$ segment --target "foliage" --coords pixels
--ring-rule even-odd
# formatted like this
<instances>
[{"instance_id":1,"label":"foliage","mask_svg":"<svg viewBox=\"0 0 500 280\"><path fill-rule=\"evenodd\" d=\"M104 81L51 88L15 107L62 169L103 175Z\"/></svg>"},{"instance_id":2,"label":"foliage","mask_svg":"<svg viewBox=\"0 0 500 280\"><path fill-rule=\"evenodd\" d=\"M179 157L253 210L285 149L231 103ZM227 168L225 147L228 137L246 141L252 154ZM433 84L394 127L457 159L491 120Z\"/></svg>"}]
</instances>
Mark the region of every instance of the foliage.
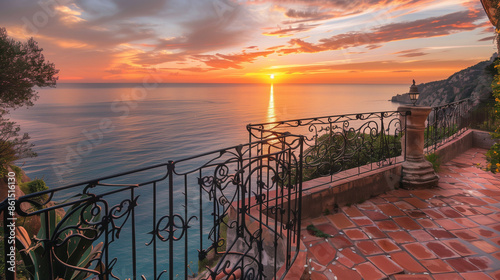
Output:
<instances>
[{"instance_id":1,"label":"foliage","mask_svg":"<svg viewBox=\"0 0 500 280\"><path fill-rule=\"evenodd\" d=\"M471 128L477 129L490 132L494 132L500 125L500 119L495 112L495 100L491 99L492 100L483 101L476 107L474 109L471 113Z\"/></svg>"},{"instance_id":2,"label":"foliage","mask_svg":"<svg viewBox=\"0 0 500 280\"><path fill-rule=\"evenodd\" d=\"M500 143L496 143L488 150L486 154L486 158L488 162L487 169L488 170L494 173L499 173L500 171Z\"/></svg>"},{"instance_id":3,"label":"foliage","mask_svg":"<svg viewBox=\"0 0 500 280\"><path fill-rule=\"evenodd\" d=\"M424 131L424 137L425 145L423 146L428 147L437 144L442 141L450 137L456 133L457 131L458 133L458 128L456 124L452 124L451 126L443 125L439 125L439 123L436 127L433 125L428 125Z\"/></svg>"},{"instance_id":4,"label":"foliage","mask_svg":"<svg viewBox=\"0 0 500 280\"><path fill-rule=\"evenodd\" d=\"M13 122L11 122L3 117L0 109L0 177L4 177L7 172L7 166L14 161L23 158L36 156L36 153L31 150L34 145L27 142L30 138L28 134L26 133L19 137L20 127Z\"/></svg>"},{"instance_id":5,"label":"foliage","mask_svg":"<svg viewBox=\"0 0 500 280\"><path fill-rule=\"evenodd\" d=\"M303 166L303 181L306 181L323 176L332 175L338 172L349 169L384 160L384 159L396 157L401 155L401 137L383 134L375 135L352 132L348 132L344 135L334 135L333 137L328 133L321 135L313 146L309 147L305 152L305 163Z\"/></svg>"},{"instance_id":6,"label":"foliage","mask_svg":"<svg viewBox=\"0 0 500 280\"><path fill-rule=\"evenodd\" d=\"M500 60L499 56L498 58L497 56L492 63L488 64L485 68L485 72L486 72L492 76L495 76L496 74L496 70L495 66L497 65Z\"/></svg>"},{"instance_id":7,"label":"foliage","mask_svg":"<svg viewBox=\"0 0 500 280\"><path fill-rule=\"evenodd\" d=\"M214 267L220 260L223 255L219 254L225 252L227 248L227 240L228 236L227 236L229 217L225 216L219 226L219 238L224 241L222 245L217 247L217 255L212 248L208 253L207 251L207 256L203 259L198 261L198 273L200 274L205 271L207 267Z\"/></svg>"},{"instance_id":8,"label":"foliage","mask_svg":"<svg viewBox=\"0 0 500 280\"><path fill-rule=\"evenodd\" d=\"M22 180L22 174L23 172L21 168L17 166L13 165L10 165L12 171L15 172L16 176L16 182L20 183L24 182Z\"/></svg>"},{"instance_id":9,"label":"foliage","mask_svg":"<svg viewBox=\"0 0 500 280\"><path fill-rule=\"evenodd\" d=\"M29 274L25 266L23 261L18 261L22 259L18 251L16 254L16 280L25 280L30 279ZM3 252L5 252L4 249L4 228L0 226L0 253L0 266L0 279L5 279L5 260Z\"/></svg>"},{"instance_id":10,"label":"foliage","mask_svg":"<svg viewBox=\"0 0 500 280\"><path fill-rule=\"evenodd\" d=\"M48 189L44 180L40 179L36 179L29 182L19 184L19 186L21 189L25 194L29 194L38 192L43 191Z\"/></svg>"},{"instance_id":11,"label":"foliage","mask_svg":"<svg viewBox=\"0 0 500 280\"><path fill-rule=\"evenodd\" d=\"M56 76L58 72L53 63L46 62L42 53L43 49L38 47L37 42L32 38L24 43L12 39L7 36L7 32L5 28L0 28L0 176L5 176L7 166L14 161L23 158L37 156L31 149L33 145L28 143L29 137L26 133L20 136L20 127L5 117L9 112L10 109L15 109L25 106L33 106L38 97L37 92L32 88L37 87L50 87L55 86L58 77Z\"/></svg>"},{"instance_id":12,"label":"foliage","mask_svg":"<svg viewBox=\"0 0 500 280\"><path fill-rule=\"evenodd\" d=\"M490 148L486 154L486 158L488 162L487 169L488 170L494 173L500 172L500 143L496 143ZM493 96L495 99L494 108L494 112L496 119L500 119L500 75L497 71L497 74L494 79L492 85ZM491 133L492 137L497 140L500 140L500 126L497 126L494 132ZM499 71L500 63L495 66L498 72Z\"/></svg>"},{"instance_id":13,"label":"foliage","mask_svg":"<svg viewBox=\"0 0 500 280\"><path fill-rule=\"evenodd\" d=\"M95 226L89 225L98 220L100 216L93 216L88 205L76 204L71 207L59 223L57 218L56 211L52 210L42 213L40 216L41 221L47 220L47 223L42 222L41 227L36 237L32 240L26 231L22 226L18 226L18 232L16 245L21 253L22 258L32 279L46 279L52 268L55 278L82 280L88 278L89 273L72 269L67 265L83 268L89 268L94 265L93 261L100 256L103 244L101 241L96 247L92 246L93 241L98 237L98 231ZM54 256L61 261L59 262L55 258L50 263L49 250L53 252ZM48 239L53 241L47 243L43 241ZM55 247L46 247L51 244ZM103 265L97 263L98 267Z\"/></svg>"},{"instance_id":14,"label":"foliage","mask_svg":"<svg viewBox=\"0 0 500 280\"><path fill-rule=\"evenodd\" d=\"M32 106L38 97L37 93L32 87L42 87L55 86L58 77L56 76L58 72L53 63L46 62L42 53L43 49L39 47L36 41L32 37L25 43L18 42L8 37L7 32L5 28L0 28L0 102L3 109L8 108L14 109L24 106Z\"/></svg>"},{"instance_id":15,"label":"foliage","mask_svg":"<svg viewBox=\"0 0 500 280\"><path fill-rule=\"evenodd\" d=\"M308 230L311 235L322 238L329 238L334 237L330 235L325 233L314 226L315 225L309 224L306 229Z\"/></svg>"},{"instance_id":16,"label":"foliage","mask_svg":"<svg viewBox=\"0 0 500 280\"><path fill-rule=\"evenodd\" d=\"M433 169L437 172L439 172L440 167L441 163L441 160L438 154L434 153L432 153L425 156L426 160L433 164Z\"/></svg>"},{"instance_id":17,"label":"foliage","mask_svg":"<svg viewBox=\"0 0 500 280\"><path fill-rule=\"evenodd\" d=\"M43 191L49 189L48 187L42 179L36 179L29 182L21 183L19 185L20 189L22 190L24 194L29 194L38 192ZM49 197L46 193L45 195L41 195L33 198L33 201L37 202L41 204ZM37 207L33 207L34 210L38 210L44 208L41 206Z\"/></svg>"}]
</instances>

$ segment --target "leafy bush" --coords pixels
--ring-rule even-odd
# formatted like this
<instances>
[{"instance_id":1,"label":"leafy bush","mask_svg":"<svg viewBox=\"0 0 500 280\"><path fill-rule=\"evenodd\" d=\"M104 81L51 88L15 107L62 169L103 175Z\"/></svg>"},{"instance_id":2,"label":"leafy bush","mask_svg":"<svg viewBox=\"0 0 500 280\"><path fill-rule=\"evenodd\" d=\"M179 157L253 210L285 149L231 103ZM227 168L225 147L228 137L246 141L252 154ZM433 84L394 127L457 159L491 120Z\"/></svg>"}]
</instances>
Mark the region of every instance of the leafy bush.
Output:
<instances>
[{"instance_id":1,"label":"leafy bush","mask_svg":"<svg viewBox=\"0 0 500 280\"><path fill-rule=\"evenodd\" d=\"M314 145L310 147L304 152L303 181L309 180L324 176L332 175L339 172L372 163L382 161L385 159L400 156L402 152L401 147L401 137L389 135L374 135L352 132L348 132L344 135L338 134L331 135L327 132L319 137Z\"/></svg>"},{"instance_id":2,"label":"leafy bush","mask_svg":"<svg viewBox=\"0 0 500 280\"><path fill-rule=\"evenodd\" d=\"M486 155L486 158L488 162L487 169L488 170L494 173L500 172L500 144L496 143L489 149ZM493 80L492 85L493 97L495 98L494 109L495 118L500 119L500 75L498 72L500 64L498 64L494 67L497 69L497 74ZM497 126L494 132L491 133L492 137L497 140L500 139L500 126Z\"/></svg>"},{"instance_id":3,"label":"leafy bush","mask_svg":"<svg viewBox=\"0 0 500 280\"><path fill-rule=\"evenodd\" d=\"M29 182L19 184L19 185L21 189L25 194L29 194L38 192L43 191L48 189L45 182L41 179L36 179Z\"/></svg>"},{"instance_id":4,"label":"leafy bush","mask_svg":"<svg viewBox=\"0 0 500 280\"><path fill-rule=\"evenodd\" d=\"M7 175L7 168L10 164L16 160L23 158L34 157L38 154L32 151L33 144L31 144L27 141L31 138L26 133L19 137L20 127L13 122L11 122L7 119L4 118L4 111L0 109L0 176L3 177Z\"/></svg>"},{"instance_id":5,"label":"leafy bush","mask_svg":"<svg viewBox=\"0 0 500 280\"><path fill-rule=\"evenodd\" d=\"M424 134L425 148L437 144L445 139L446 139L455 134L458 130L458 128L456 124L454 124L450 126L440 126L434 127L434 125L427 126L424 131Z\"/></svg>"},{"instance_id":6,"label":"leafy bush","mask_svg":"<svg viewBox=\"0 0 500 280\"><path fill-rule=\"evenodd\" d=\"M439 171L441 163L440 157L436 153L432 153L425 156L426 160L433 164L433 169L437 172Z\"/></svg>"},{"instance_id":7,"label":"leafy bush","mask_svg":"<svg viewBox=\"0 0 500 280\"><path fill-rule=\"evenodd\" d=\"M474 109L471 113L471 128L477 129L490 132L494 132L500 125L500 120L495 113L495 103L494 99L490 99L492 100L483 101L476 107Z\"/></svg>"},{"instance_id":8,"label":"leafy bush","mask_svg":"<svg viewBox=\"0 0 500 280\"><path fill-rule=\"evenodd\" d=\"M309 224L306 229L308 230L311 235L322 238L329 238L334 237L330 235L325 233L319 229L314 226L315 225Z\"/></svg>"},{"instance_id":9,"label":"leafy bush","mask_svg":"<svg viewBox=\"0 0 500 280\"><path fill-rule=\"evenodd\" d=\"M494 173L499 173L500 171L500 143L495 143L486 154L486 158L488 162L487 169L488 170Z\"/></svg>"}]
</instances>

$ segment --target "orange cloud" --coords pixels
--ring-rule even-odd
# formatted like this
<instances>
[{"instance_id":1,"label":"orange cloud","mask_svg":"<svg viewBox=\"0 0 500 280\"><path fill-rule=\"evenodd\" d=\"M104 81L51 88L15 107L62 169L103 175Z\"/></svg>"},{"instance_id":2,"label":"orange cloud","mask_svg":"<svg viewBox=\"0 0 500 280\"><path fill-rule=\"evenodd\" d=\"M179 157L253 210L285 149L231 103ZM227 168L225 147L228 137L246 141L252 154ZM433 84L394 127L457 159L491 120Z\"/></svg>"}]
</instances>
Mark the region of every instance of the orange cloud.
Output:
<instances>
[{"instance_id":1,"label":"orange cloud","mask_svg":"<svg viewBox=\"0 0 500 280\"><path fill-rule=\"evenodd\" d=\"M317 24L315 25L311 25L299 24L298 26L294 27L290 26L287 28L281 29L283 28L277 28L279 29L271 32L266 32L262 35L271 36L286 37L291 36L297 33L302 32L308 31L318 26Z\"/></svg>"},{"instance_id":2,"label":"orange cloud","mask_svg":"<svg viewBox=\"0 0 500 280\"><path fill-rule=\"evenodd\" d=\"M428 53L422 51L422 49L409 49L411 50L406 50L393 53L394 54L398 54L400 58L401 57L417 57L427 55Z\"/></svg>"},{"instance_id":3,"label":"orange cloud","mask_svg":"<svg viewBox=\"0 0 500 280\"><path fill-rule=\"evenodd\" d=\"M290 47L281 49L280 52L284 54L295 53L314 53L324 51L336 50L353 47L365 46L369 49L380 47L381 44L395 41L420 38L426 38L443 36L463 31L471 31L481 26L473 23L485 15L477 10L471 10L448 14L440 17L436 17L406 22L394 23L372 29L371 32L352 32L340 34L327 38L322 39L316 44L306 42L300 39L293 39L289 41Z\"/></svg>"},{"instance_id":4,"label":"orange cloud","mask_svg":"<svg viewBox=\"0 0 500 280\"><path fill-rule=\"evenodd\" d=\"M240 69L244 68L240 64L247 62L252 62L259 57L266 57L275 51L261 51L259 52L249 52L251 53L244 52L236 54L225 55L217 53L216 55L193 55L192 57L204 63L208 66L218 69L227 69L229 68Z\"/></svg>"}]
</instances>

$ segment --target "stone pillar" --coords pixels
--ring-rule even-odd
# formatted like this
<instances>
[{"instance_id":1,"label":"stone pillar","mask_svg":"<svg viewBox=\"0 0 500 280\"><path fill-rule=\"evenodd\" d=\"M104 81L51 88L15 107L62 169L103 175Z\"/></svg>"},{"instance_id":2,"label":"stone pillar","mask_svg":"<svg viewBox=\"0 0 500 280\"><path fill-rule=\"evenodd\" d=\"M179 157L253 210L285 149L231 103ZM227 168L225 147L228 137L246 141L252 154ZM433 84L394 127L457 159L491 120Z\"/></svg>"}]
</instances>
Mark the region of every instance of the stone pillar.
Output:
<instances>
[{"instance_id":1,"label":"stone pillar","mask_svg":"<svg viewBox=\"0 0 500 280\"><path fill-rule=\"evenodd\" d=\"M403 148L403 152L406 156L406 160L402 166L402 187L407 189L424 188L437 186L439 177L435 172L431 163L426 160L424 154L424 141L425 122L428 116L431 111L431 107L404 106L400 106L397 111L404 112L410 111L412 114L406 117L406 130L405 135L402 139L402 146L407 148Z\"/></svg>"}]
</instances>

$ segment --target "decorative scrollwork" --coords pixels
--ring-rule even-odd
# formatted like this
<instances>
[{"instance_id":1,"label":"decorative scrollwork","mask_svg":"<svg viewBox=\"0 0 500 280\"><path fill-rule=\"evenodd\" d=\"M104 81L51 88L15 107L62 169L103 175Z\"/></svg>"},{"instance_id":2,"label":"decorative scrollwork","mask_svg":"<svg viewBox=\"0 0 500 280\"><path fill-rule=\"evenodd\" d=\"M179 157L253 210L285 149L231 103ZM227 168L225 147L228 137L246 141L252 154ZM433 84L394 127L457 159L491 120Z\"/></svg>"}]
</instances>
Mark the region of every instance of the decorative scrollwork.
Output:
<instances>
[{"instance_id":1,"label":"decorative scrollwork","mask_svg":"<svg viewBox=\"0 0 500 280\"><path fill-rule=\"evenodd\" d=\"M190 227L189 224L193 219L198 220L198 217L192 215L186 222L180 214L176 214L172 215L168 215L164 216L158 220L154 229L147 233L153 235L152 239L144 245L149 246L153 243L155 237L164 242L169 241L171 238L175 241L182 239L182 238ZM175 232L178 230L181 230L178 236L175 236ZM166 232L168 236L163 236L161 232Z\"/></svg>"}]
</instances>

